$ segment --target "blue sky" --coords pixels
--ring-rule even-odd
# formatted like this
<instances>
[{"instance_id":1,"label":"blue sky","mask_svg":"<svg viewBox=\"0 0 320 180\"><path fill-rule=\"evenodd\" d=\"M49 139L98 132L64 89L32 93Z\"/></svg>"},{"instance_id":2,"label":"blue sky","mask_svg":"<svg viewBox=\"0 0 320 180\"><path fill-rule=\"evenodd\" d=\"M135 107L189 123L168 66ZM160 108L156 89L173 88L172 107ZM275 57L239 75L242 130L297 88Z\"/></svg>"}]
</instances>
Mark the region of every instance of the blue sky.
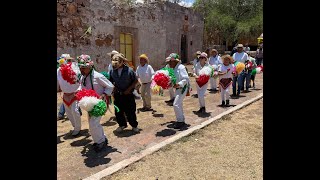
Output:
<instances>
[{"instance_id":1,"label":"blue sky","mask_svg":"<svg viewBox=\"0 0 320 180\"><path fill-rule=\"evenodd\" d=\"M188 7L189 7L193 4L195 0L182 0L182 3L179 5L183 5L184 4Z\"/></svg>"}]
</instances>

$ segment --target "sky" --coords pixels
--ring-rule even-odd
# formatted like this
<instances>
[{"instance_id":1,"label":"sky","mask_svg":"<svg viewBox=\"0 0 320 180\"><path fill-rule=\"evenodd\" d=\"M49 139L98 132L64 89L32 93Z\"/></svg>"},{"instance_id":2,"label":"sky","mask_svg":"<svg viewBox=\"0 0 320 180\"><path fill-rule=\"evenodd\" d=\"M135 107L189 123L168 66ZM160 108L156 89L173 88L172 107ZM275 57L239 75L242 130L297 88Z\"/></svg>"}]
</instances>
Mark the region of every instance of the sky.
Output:
<instances>
[{"instance_id":1,"label":"sky","mask_svg":"<svg viewBox=\"0 0 320 180\"><path fill-rule=\"evenodd\" d=\"M181 4L180 2L179 4L183 6L188 7L192 6L192 4L193 4L195 0L182 0ZM143 0L137 0L137 2L143 3Z\"/></svg>"}]
</instances>

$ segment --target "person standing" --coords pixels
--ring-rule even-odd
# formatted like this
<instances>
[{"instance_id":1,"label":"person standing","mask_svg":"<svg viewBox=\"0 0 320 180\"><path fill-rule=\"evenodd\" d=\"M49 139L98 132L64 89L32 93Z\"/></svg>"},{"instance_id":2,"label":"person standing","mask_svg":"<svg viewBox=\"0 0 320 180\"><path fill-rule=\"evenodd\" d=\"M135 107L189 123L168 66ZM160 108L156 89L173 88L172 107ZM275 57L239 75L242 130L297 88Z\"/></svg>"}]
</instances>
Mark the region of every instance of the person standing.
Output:
<instances>
[{"instance_id":1,"label":"person standing","mask_svg":"<svg viewBox=\"0 0 320 180\"><path fill-rule=\"evenodd\" d=\"M232 96L237 97L240 95L240 91L243 87L244 82L243 82L246 75L244 71L243 71L235 76L234 75L232 82L233 92ZM233 57L234 61L240 62L245 64L245 63L248 59L248 54L243 51L243 44L238 44L237 47L237 52L233 54ZM236 85L238 82L238 88L237 90Z\"/></svg>"},{"instance_id":2,"label":"person standing","mask_svg":"<svg viewBox=\"0 0 320 180\"><path fill-rule=\"evenodd\" d=\"M179 129L185 126L185 118L183 110L183 101L187 93L188 90L189 92L190 82L189 77L187 72L185 66L181 64L181 62L179 59L179 55L175 53L171 53L167 59L166 60L168 63L170 68L173 68L176 79L176 84L173 85L173 88L175 88L175 96L173 104L175 114L176 118L176 122L174 125L174 129Z\"/></svg>"},{"instance_id":3,"label":"person standing","mask_svg":"<svg viewBox=\"0 0 320 180\"><path fill-rule=\"evenodd\" d=\"M149 66L149 60L146 54L141 54L139 57L140 61L140 65L137 68L136 73L138 78L139 78L141 85L141 94L143 102L143 106L142 110L145 111L151 110L151 91L150 84L151 86L152 77L154 74L155 73L154 70L150 64Z\"/></svg>"},{"instance_id":4,"label":"person standing","mask_svg":"<svg viewBox=\"0 0 320 180\"><path fill-rule=\"evenodd\" d=\"M218 51L216 49L212 49L211 51L211 55L209 59L209 64L213 67L214 71L217 71L220 64L221 65L222 63L221 58L218 54ZM210 77L210 87L209 91L218 91L217 88L217 80L218 76L217 75L213 77Z\"/></svg>"},{"instance_id":5,"label":"person standing","mask_svg":"<svg viewBox=\"0 0 320 180\"><path fill-rule=\"evenodd\" d=\"M79 80L77 74L77 68L73 66L71 61L73 58L69 56L64 56L64 58L59 59L60 66L57 70L57 80L58 84L57 90L63 92L63 108L64 108L68 118L70 121L74 129L73 130L71 134L72 136L76 136L80 133L81 127L81 114L80 114L78 102L75 95L78 90L80 86ZM70 77L69 74L73 74Z\"/></svg>"},{"instance_id":6,"label":"person standing","mask_svg":"<svg viewBox=\"0 0 320 180\"><path fill-rule=\"evenodd\" d=\"M261 65L263 61L263 49L261 45L257 50L256 52L256 56L254 57L256 57L256 61L257 65Z\"/></svg>"},{"instance_id":7,"label":"person standing","mask_svg":"<svg viewBox=\"0 0 320 180\"><path fill-rule=\"evenodd\" d=\"M95 91L100 97L99 98L106 101L106 99L110 96L111 96L114 86L104 75L96 71L95 71L93 67L94 63L89 55L83 54L82 55L77 57L78 61L78 65L79 65L82 76L80 79L81 84L80 89L91 89ZM108 140L100 123L102 116L90 116L88 112L89 131L91 135L94 142L93 146L95 151L98 152L102 150L108 143Z\"/></svg>"},{"instance_id":8,"label":"person standing","mask_svg":"<svg viewBox=\"0 0 320 180\"><path fill-rule=\"evenodd\" d=\"M207 90L208 82L201 87L196 83L197 91L199 101L200 109L196 112L199 113L206 113L205 103L205 99L204 98L206 90ZM194 70L193 68L195 78L198 79L200 75L199 73L202 68L210 66L207 61L208 60L207 55L204 51L203 53L201 53L199 62L195 65Z\"/></svg>"},{"instance_id":9,"label":"person standing","mask_svg":"<svg viewBox=\"0 0 320 180\"><path fill-rule=\"evenodd\" d=\"M127 119L134 132L139 132L137 119L136 112L136 106L135 97L133 94L134 89L138 81L136 74L132 68L125 65L125 63L127 60L122 53L117 53L112 58L112 65L113 69L110 72L110 80L115 86L113 94L114 96L114 104L119 108L119 112L115 110L116 119L119 126L116 130L118 133L123 131L127 126Z\"/></svg>"}]
</instances>

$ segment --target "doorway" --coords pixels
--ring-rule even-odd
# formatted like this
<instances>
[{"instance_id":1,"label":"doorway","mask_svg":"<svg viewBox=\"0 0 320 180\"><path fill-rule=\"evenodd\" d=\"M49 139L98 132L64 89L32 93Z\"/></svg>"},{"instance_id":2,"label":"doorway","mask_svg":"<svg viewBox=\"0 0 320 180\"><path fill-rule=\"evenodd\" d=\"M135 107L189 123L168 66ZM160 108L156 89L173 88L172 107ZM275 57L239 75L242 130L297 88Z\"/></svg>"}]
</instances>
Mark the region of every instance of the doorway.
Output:
<instances>
[{"instance_id":1,"label":"doorway","mask_svg":"<svg viewBox=\"0 0 320 180\"><path fill-rule=\"evenodd\" d=\"M181 37L181 46L180 53L181 51L180 55L180 59L182 63L187 63L187 39L186 35L182 34Z\"/></svg>"}]
</instances>

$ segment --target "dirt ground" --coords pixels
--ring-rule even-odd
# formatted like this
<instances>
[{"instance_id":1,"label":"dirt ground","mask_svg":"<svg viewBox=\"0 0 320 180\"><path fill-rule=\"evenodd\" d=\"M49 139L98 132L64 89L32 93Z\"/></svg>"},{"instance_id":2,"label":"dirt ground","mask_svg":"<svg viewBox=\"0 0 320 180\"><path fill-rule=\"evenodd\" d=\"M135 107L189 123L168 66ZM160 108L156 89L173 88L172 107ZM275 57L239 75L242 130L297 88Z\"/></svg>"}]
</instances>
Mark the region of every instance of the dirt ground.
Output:
<instances>
[{"instance_id":1,"label":"dirt ground","mask_svg":"<svg viewBox=\"0 0 320 180\"><path fill-rule=\"evenodd\" d=\"M262 122L263 101L262 99L244 108L228 115L214 122L208 126L172 144L167 146L153 154L145 157L140 161L134 163L110 176L103 178L103 180L119 180L128 179L133 180L148 179L152 180L183 179L235 179L240 180L259 179L263 179L262 163L263 151Z\"/></svg>"},{"instance_id":2,"label":"dirt ground","mask_svg":"<svg viewBox=\"0 0 320 180\"><path fill-rule=\"evenodd\" d=\"M100 122L109 141L108 147L103 151L99 153L95 153L92 148L93 141L88 130L87 112L83 112L81 119L82 125L82 130L80 136L74 138L70 136L71 124L68 119L58 120L57 125L57 176L59 180L80 179L87 177L130 157L134 154L154 145L179 133L184 130L199 124L243 102L263 93L263 74L256 75L256 89L250 89L250 92L241 94L239 99L230 99L230 107L220 107L217 105L221 104L220 93L212 93L207 91L205 95L207 114L201 115L195 113L199 108L199 103L198 99L188 95L184 100L183 105L187 126L181 130L176 130L172 128L172 124L175 120L173 107L166 105L165 100L169 100L169 93L165 89L164 96L152 95L152 102L153 111L142 112L138 109L142 107L142 100L136 100L137 108L137 119L141 132L137 134L132 132L129 123L127 129L122 133L116 133L115 130L118 126L114 118L113 108L104 115ZM191 94L196 94L195 81L194 77L190 77L192 90ZM62 102L61 96L58 92L57 101L57 108L58 110ZM190 73L192 68L189 64L187 67Z\"/></svg>"}]
</instances>

